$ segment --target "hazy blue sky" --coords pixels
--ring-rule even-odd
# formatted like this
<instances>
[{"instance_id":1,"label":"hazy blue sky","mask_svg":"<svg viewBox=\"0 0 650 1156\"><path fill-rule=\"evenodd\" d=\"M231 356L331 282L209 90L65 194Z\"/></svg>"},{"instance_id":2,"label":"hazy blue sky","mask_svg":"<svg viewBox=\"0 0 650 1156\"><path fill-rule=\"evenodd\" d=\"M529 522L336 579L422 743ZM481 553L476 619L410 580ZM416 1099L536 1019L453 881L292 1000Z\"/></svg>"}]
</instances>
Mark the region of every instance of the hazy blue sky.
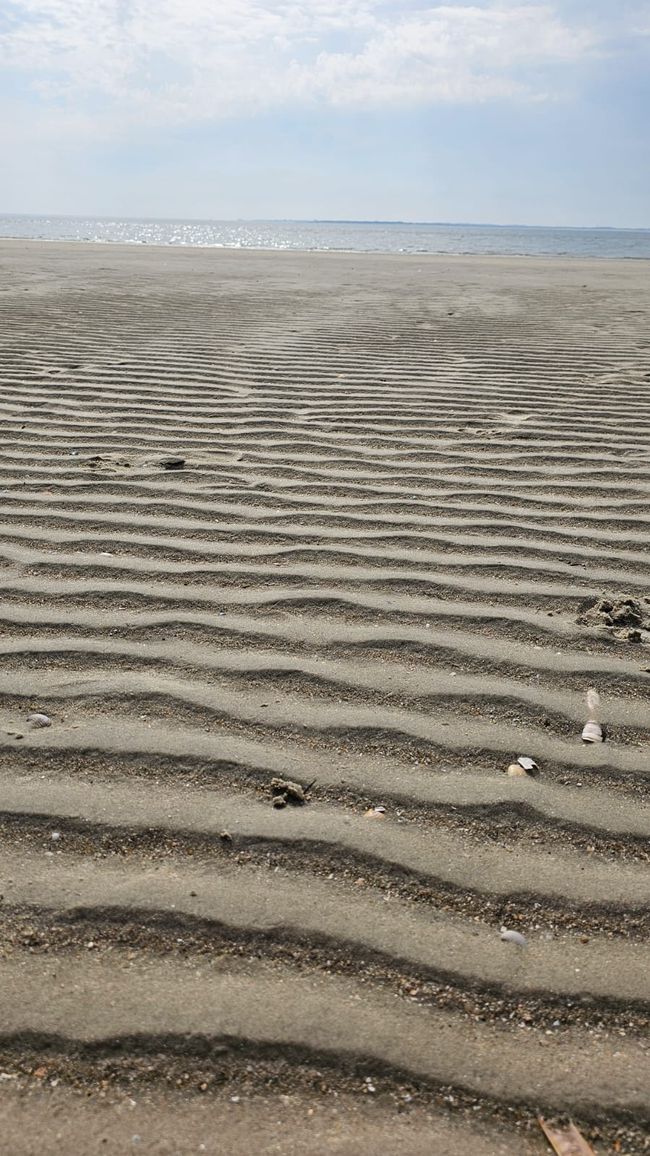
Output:
<instances>
[{"instance_id":1,"label":"hazy blue sky","mask_svg":"<svg viewBox=\"0 0 650 1156\"><path fill-rule=\"evenodd\" d=\"M147 216L409 219L514 223L650 225L650 0L551 0L547 4L483 0L428 5L410 0L0 0L0 211Z\"/></svg>"}]
</instances>

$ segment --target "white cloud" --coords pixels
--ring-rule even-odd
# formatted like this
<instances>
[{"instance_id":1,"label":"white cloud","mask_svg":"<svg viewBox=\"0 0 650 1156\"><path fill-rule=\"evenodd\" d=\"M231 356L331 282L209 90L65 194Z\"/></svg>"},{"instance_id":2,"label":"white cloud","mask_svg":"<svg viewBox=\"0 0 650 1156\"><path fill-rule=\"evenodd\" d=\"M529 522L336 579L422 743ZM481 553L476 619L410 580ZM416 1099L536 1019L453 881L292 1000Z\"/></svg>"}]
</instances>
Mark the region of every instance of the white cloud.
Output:
<instances>
[{"instance_id":1,"label":"white cloud","mask_svg":"<svg viewBox=\"0 0 650 1156\"><path fill-rule=\"evenodd\" d=\"M593 54L601 48L601 35L584 23L563 19L556 3L449 3L439 6L381 0L10 0L5 0L4 19L0 16L0 64L23 74L43 97L75 108L90 103L106 116L141 123L208 120L267 109L314 104L370 107L441 102L476 102L499 98L544 96L543 72Z\"/></svg>"}]
</instances>

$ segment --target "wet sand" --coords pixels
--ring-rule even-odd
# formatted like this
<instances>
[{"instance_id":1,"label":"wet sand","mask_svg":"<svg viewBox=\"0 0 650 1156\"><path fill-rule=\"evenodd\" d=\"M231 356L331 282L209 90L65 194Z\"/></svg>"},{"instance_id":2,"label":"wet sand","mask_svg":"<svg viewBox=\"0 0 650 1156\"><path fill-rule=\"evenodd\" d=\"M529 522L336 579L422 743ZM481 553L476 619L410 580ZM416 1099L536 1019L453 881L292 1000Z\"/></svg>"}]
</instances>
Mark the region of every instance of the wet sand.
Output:
<instances>
[{"instance_id":1,"label":"wet sand","mask_svg":"<svg viewBox=\"0 0 650 1156\"><path fill-rule=\"evenodd\" d=\"M134 1134L139 1152L229 1152L360 1152L545 1153L536 1115L574 1118L599 1152L642 1152L648 1123L650 667L650 281L646 262L258 253L0 241L0 535L0 827L2 835L0 1111L14 1153L43 1152L52 1118L51 1151L121 1152ZM599 691L606 742L582 743L588 688ZM273 778L311 785L305 806L273 807ZM505 769L522 754L538 762L536 776L507 777ZM527 948L500 941L501 926L523 933ZM52 720L43 728L26 721L35 710Z\"/></svg>"}]
</instances>

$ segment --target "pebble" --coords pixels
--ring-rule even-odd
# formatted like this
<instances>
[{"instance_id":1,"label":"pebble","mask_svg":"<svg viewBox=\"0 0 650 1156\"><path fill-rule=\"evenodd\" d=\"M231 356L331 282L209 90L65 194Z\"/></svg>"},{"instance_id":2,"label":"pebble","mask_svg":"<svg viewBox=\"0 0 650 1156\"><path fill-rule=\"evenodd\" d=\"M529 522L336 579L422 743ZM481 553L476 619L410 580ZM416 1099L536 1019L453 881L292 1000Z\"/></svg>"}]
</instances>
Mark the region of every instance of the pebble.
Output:
<instances>
[{"instance_id":1,"label":"pebble","mask_svg":"<svg viewBox=\"0 0 650 1156\"><path fill-rule=\"evenodd\" d=\"M514 930L510 930L504 927L501 927L500 937L502 941L509 942L521 947L527 947L527 940L522 934Z\"/></svg>"},{"instance_id":2,"label":"pebble","mask_svg":"<svg viewBox=\"0 0 650 1156\"><path fill-rule=\"evenodd\" d=\"M33 713L28 715L26 720L33 728L42 728L49 727L52 722L51 718L45 714L41 713Z\"/></svg>"}]
</instances>

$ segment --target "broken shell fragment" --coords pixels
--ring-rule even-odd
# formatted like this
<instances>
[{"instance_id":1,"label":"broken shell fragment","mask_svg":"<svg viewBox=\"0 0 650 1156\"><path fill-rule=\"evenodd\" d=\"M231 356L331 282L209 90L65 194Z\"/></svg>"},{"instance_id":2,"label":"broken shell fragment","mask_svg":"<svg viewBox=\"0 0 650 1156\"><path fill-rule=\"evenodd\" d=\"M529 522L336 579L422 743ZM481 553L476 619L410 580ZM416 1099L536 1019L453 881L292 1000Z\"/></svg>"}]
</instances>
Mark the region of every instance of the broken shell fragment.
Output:
<instances>
[{"instance_id":1,"label":"broken shell fragment","mask_svg":"<svg viewBox=\"0 0 650 1156\"><path fill-rule=\"evenodd\" d=\"M594 743L603 742L604 738L602 728L598 720L600 713L600 698L596 689L590 688L587 693L587 705L589 712L589 717L582 732L582 741L589 743Z\"/></svg>"},{"instance_id":2,"label":"broken shell fragment","mask_svg":"<svg viewBox=\"0 0 650 1156\"><path fill-rule=\"evenodd\" d=\"M539 769L537 763L532 758L525 756L518 756L517 763L527 772L531 772Z\"/></svg>"},{"instance_id":3,"label":"broken shell fragment","mask_svg":"<svg viewBox=\"0 0 650 1156\"><path fill-rule=\"evenodd\" d=\"M33 713L28 715L26 721L35 728L40 728L49 727L52 721L49 716L42 713Z\"/></svg>"},{"instance_id":4,"label":"broken shell fragment","mask_svg":"<svg viewBox=\"0 0 650 1156\"><path fill-rule=\"evenodd\" d=\"M376 806L370 808L364 812L364 817L374 819L381 819L385 818L386 812L386 808L383 806Z\"/></svg>"},{"instance_id":5,"label":"broken shell fragment","mask_svg":"<svg viewBox=\"0 0 650 1156\"><path fill-rule=\"evenodd\" d=\"M582 740L587 743L596 743L603 742L603 736L602 729L599 723L593 720L589 720L585 725L582 732Z\"/></svg>"},{"instance_id":6,"label":"broken shell fragment","mask_svg":"<svg viewBox=\"0 0 650 1156\"><path fill-rule=\"evenodd\" d=\"M510 930L502 926L501 929L500 937L502 941L509 942L523 948L527 947L527 940L522 934L514 930Z\"/></svg>"}]
</instances>

